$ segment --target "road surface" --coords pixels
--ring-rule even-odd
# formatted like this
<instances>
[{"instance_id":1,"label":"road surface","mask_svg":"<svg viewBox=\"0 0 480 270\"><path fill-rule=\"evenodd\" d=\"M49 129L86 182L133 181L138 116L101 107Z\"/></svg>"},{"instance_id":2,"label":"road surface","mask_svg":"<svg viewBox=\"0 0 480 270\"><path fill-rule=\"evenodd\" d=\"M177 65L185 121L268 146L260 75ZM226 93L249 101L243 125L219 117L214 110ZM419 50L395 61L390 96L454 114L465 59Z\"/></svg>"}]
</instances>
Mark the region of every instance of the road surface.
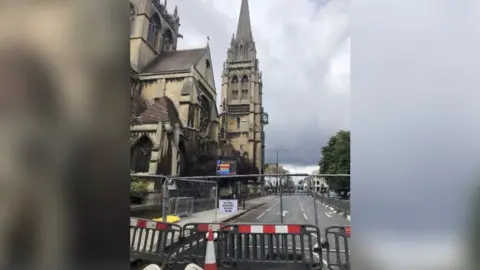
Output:
<instances>
[{"instance_id":1,"label":"road surface","mask_svg":"<svg viewBox=\"0 0 480 270\"><path fill-rule=\"evenodd\" d=\"M229 223L267 224L280 224L282 214L284 224L304 224L315 225L314 199L306 195L296 194L282 197L282 203L280 203L280 198L275 199ZM320 242L325 242L325 228L332 226L341 226L350 225L350 222L343 216L322 205L320 202L316 202L317 208L318 227L320 231L320 235L313 233L311 239L312 243L318 243L318 237L320 237ZM326 265L328 260L332 264L338 263L337 253L331 253L327 256L327 252L323 252L322 259L317 254L315 261L320 260ZM302 240L298 237L294 242L291 238L288 242L289 249L292 249L294 245L296 249L300 248ZM345 261L345 250L342 237L337 248L341 251L340 256L340 262ZM192 249L198 249L195 253L205 251L205 243L201 242ZM329 242L331 243L330 250L336 250L335 241L332 235L329 235ZM308 248L308 240L304 238L303 242L306 248ZM248 244L253 247L254 242L251 237ZM260 240L256 239L256 245L260 246ZM180 254L184 255L188 251L181 251ZM283 240L274 240L274 242ZM267 242L266 240L263 245Z\"/></svg>"},{"instance_id":2,"label":"road surface","mask_svg":"<svg viewBox=\"0 0 480 270\"><path fill-rule=\"evenodd\" d=\"M267 223L273 224L281 222L281 213L283 216L283 224L308 224L315 225L315 214L314 199L306 195L299 194L282 196L282 205L279 198L261 207L250 212L233 222L258 224ZM326 207L317 201L317 210L318 226L320 233L321 242L325 242L325 229L331 226L341 226L350 225L350 221L341 215ZM342 237L337 248L341 251L340 256L340 261L345 261L345 249ZM336 250L335 241L333 235L329 235L329 242L331 243L330 250ZM336 252L329 254L330 262L334 264L338 262ZM326 264L327 259L327 255L325 251L322 257Z\"/></svg>"}]
</instances>

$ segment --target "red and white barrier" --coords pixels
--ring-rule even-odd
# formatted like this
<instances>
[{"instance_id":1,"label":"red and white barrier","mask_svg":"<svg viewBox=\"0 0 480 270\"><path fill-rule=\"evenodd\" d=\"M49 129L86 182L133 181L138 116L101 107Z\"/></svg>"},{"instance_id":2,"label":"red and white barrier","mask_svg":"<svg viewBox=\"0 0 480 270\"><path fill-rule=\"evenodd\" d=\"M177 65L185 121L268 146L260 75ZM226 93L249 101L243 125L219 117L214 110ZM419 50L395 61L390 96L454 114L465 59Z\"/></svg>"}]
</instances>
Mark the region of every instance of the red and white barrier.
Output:
<instances>
[{"instance_id":1,"label":"red and white barrier","mask_svg":"<svg viewBox=\"0 0 480 270\"><path fill-rule=\"evenodd\" d=\"M133 227L143 228L159 230L167 230L168 228L168 223L154 221L152 220L143 219L131 218L130 221L130 226Z\"/></svg>"},{"instance_id":2,"label":"red and white barrier","mask_svg":"<svg viewBox=\"0 0 480 270\"><path fill-rule=\"evenodd\" d=\"M202 224L197 224L197 231L200 232L209 232L207 231L211 230L215 232L221 230L219 229L225 225L218 223L214 223L210 224L208 223L204 223Z\"/></svg>"},{"instance_id":3,"label":"red and white barrier","mask_svg":"<svg viewBox=\"0 0 480 270\"><path fill-rule=\"evenodd\" d=\"M272 234L300 234L301 232L301 225L238 225L238 232L241 233L251 233Z\"/></svg>"}]
</instances>

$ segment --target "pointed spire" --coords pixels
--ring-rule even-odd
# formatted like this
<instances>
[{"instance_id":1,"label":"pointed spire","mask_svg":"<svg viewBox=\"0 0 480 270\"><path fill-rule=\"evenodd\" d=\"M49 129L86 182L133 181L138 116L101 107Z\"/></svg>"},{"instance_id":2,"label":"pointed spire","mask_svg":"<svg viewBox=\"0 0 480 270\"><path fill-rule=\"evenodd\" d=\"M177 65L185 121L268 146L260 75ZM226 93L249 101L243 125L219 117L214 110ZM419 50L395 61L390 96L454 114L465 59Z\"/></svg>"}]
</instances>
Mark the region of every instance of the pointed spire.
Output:
<instances>
[{"instance_id":1,"label":"pointed spire","mask_svg":"<svg viewBox=\"0 0 480 270\"><path fill-rule=\"evenodd\" d=\"M251 26L250 20L249 9L248 0L242 0L240 14L238 23L237 27L236 40L238 41L242 39L242 37L245 42L252 41L253 41Z\"/></svg>"}]
</instances>

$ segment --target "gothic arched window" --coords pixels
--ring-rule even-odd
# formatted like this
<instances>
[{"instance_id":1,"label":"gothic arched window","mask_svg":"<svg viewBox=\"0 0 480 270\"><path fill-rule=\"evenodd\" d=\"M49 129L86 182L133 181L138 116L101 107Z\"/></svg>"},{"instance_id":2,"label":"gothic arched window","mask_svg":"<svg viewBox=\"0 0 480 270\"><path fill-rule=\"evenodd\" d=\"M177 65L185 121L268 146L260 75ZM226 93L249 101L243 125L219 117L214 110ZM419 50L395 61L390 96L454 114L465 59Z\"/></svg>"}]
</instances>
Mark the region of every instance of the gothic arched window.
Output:
<instances>
[{"instance_id":1,"label":"gothic arched window","mask_svg":"<svg viewBox=\"0 0 480 270\"><path fill-rule=\"evenodd\" d=\"M157 50L158 49L159 33L160 35L161 25L160 18L158 14L154 14L151 19L149 24L148 35L147 39L150 44Z\"/></svg>"},{"instance_id":2,"label":"gothic arched window","mask_svg":"<svg viewBox=\"0 0 480 270\"><path fill-rule=\"evenodd\" d=\"M166 51L171 50L173 46L173 35L170 29L167 28L163 34L163 49L161 50Z\"/></svg>"},{"instance_id":3,"label":"gothic arched window","mask_svg":"<svg viewBox=\"0 0 480 270\"><path fill-rule=\"evenodd\" d=\"M131 153L131 169L135 172L148 172L153 144L151 140L147 136L143 136L134 146Z\"/></svg>"},{"instance_id":4,"label":"gothic arched window","mask_svg":"<svg viewBox=\"0 0 480 270\"><path fill-rule=\"evenodd\" d=\"M209 100L204 96L203 95L200 99L200 115L199 128L200 134L205 137L208 133L208 129L210 122L210 113L211 108Z\"/></svg>"},{"instance_id":5,"label":"gothic arched window","mask_svg":"<svg viewBox=\"0 0 480 270\"><path fill-rule=\"evenodd\" d=\"M232 100L238 99L238 95L239 89L238 87L239 81L237 76L233 76L231 80L232 97Z\"/></svg>"},{"instance_id":6,"label":"gothic arched window","mask_svg":"<svg viewBox=\"0 0 480 270\"><path fill-rule=\"evenodd\" d=\"M136 14L136 10L135 6L131 3L130 4L130 35L133 35L134 31L134 25Z\"/></svg>"},{"instance_id":7,"label":"gothic arched window","mask_svg":"<svg viewBox=\"0 0 480 270\"><path fill-rule=\"evenodd\" d=\"M248 99L248 86L249 80L247 76L245 74L242 78L241 87L242 94L241 99Z\"/></svg>"},{"instance_id":8,"label":"gothic arched window","mask_svg":"<svg viewBox=\"0 0 480 270\"><path fill-rule=\"evenodd\" d=\"M239 49L237 53L238 60L243 60L244 56L244 47L245 46L241 45L240 44Z\"/></svg>"}]
</instances>

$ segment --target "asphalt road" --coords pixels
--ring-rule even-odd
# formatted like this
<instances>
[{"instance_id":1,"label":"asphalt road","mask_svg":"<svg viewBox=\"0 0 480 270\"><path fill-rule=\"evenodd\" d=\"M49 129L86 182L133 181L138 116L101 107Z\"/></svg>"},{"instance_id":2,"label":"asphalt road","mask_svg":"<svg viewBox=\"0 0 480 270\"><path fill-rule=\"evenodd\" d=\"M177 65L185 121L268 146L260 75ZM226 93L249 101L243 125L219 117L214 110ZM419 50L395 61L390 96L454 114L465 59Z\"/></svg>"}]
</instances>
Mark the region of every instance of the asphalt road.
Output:
<instances>
[{"instance_id":1,"label":"asphalt road","mask_svg":"<svg viewBox=\"0 0 480 270\"><path fill-rule=\"evenodd\" d=\"M241 251L237 251L240 257L244 257L247 252L253 257L253 247L256 247L257 256L261 249L260 247L272 246L276 247L279 243L283 243L278 246L288 246L291 253L295 249L297 254L301 254L300 250L303 242L304 249L308 250L320 241L320 243L325 241L326 234L325 229L331 226L341 226L350 225L349 221L341 215L324 206L320 202L316 202L317 206L316 216L315 213L314 200L310 197L301 194L295 195L283 196L281 200L277 198L229 223L266 224L281 224L281 217L283 214L283 224L302 224L315 226L315 219L318 218L318 228L320 233L314 231L307 236L301 236L283 238L279 236L271 238L258 236L259 237L250 236L248 241L244 240L232 239L236 248L238 241L242 241L243 247L249 247ZM340 242L336 244L335 240L333 235L328 235L331 253L327 254L324 250L321 257L317 254L307 251L303 253L306 260L312 260L319 263L334 265L340 262L345 262L345 247L343 238L339 238ZM178 253L179 260L187 262L191 261L191 256L196 254L203 255L206 249L204 238L190 244ZM284 267L280 269L296 269L300 266L297 264L291 264ZM229 248L225 247L220 250L226 250ZM337 269L335 266L330 269Z\"/></svg>"},{"instance_id":2,"label":"asphalt road","mask_svg":"<svg viewBox=\"0 0 480 270\"><path fill-rule=\"evenodd\" d=\"M349 221L339 213L336 213L332 210L324 206L318 201L316 203L317 216L315 213L314 199L306 195L297 194L293 195L284 196L266 204L259 208L252 211L232 222L258 224L280 224L282 214L284 224L303 224L316 225L316 217L318 221L318 227L320 231L320 238L321 242L325 241L326 234L325 230L329 227L334 226L340 226L351 225ZM336 244L334 235L330 233L328 237L330 245L330 253L327 257L327 252L323 252L322 260L326 263L335 264L338 262L345 262L345 240L341 237L338 238L338 245ZM304 240L305 247L308 247L308 241ZM316 233L312 237L319 237ZM297 242L296 247L300 246ZM314 243L318 240L314 239ZM337 245L339 251L337 252Z\"/></svg>"}]
</instances>

